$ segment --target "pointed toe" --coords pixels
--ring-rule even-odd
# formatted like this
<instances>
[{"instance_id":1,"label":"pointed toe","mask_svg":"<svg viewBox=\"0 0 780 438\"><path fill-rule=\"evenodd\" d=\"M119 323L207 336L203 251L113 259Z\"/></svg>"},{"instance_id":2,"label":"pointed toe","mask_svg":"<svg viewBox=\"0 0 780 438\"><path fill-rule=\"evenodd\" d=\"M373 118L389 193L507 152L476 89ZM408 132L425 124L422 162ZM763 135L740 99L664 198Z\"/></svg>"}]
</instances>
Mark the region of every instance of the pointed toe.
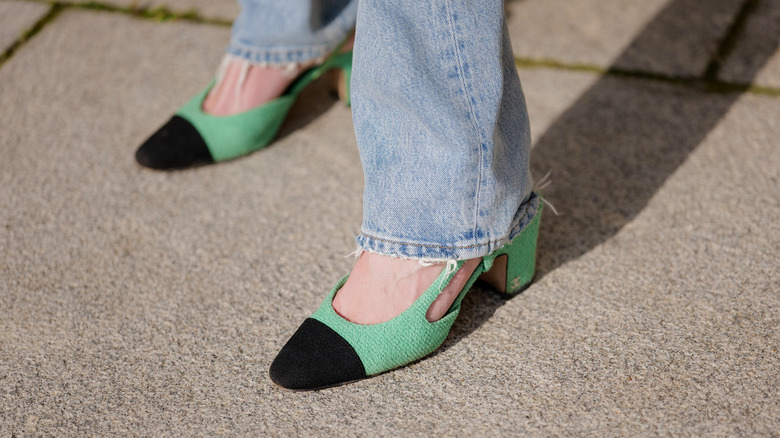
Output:
<instances>
[{"instance_id":1,"label":"pointed toe","mask_svg":"<svg viewBox=\"0 0 780 438\"><path fill-rule=\"evenodd\" d=\"M188 120L177 115L172 117L169 121L140 146L135 155L136 161L144 167L161 170L186 168L214 163L214 160L204 140L197 130Z\"/></svg>"},{"instance_id":2,"label":"pointed toe","mask_svg":"<svg viewBox=\"0 0 780 438\"><path fill-rule=\"evenodd\" d=\"M270 367L269 374L272 381L283 388L295 390L314 390L337 385L366 377L365 369L359 357L352 346L336 332L318 320L307 318L282 349Z\"/></svg>"}]
</instances>

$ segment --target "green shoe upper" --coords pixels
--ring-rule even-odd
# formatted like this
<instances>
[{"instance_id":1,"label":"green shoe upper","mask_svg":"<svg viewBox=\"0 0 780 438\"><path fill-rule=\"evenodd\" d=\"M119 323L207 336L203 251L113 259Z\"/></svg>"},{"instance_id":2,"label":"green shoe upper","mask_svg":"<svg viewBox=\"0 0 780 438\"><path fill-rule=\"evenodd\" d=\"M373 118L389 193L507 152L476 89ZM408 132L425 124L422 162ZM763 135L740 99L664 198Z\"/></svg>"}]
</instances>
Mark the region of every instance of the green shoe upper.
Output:
<instances>
[{"instance_id":1,"label":"green shoe upper","mask_svg":"<svg viewBox=\"0 0 780 438\"><path fill-rule=\"evenodd\" d=\"M325 324L347 341L354 349L364 366L366 375L374 375L409 363L430 353L440 346L447 336L460 310L460 305L452 306L444 317L435 322L429 322L425 317L428 309L464 262L457 262L457 269L443 271L433 283L412 305L399 315L392 319L382 323L366 325L353 323L340 316L333 308L332 302L337 292L347 280L346 276L332 289L320 307L311 317ZM479 267L463 289L461 296L472 286L480 271Z\"/></svg>"},{"instance_id":2,"label":"green shoe upper","mask_svg":"<svg viewBox=\"0 0 780 438\"><path fill-rule=\"evenodd\" d=\"M214 81L202 91L183 106L176 114L188 120L199 132L208 148L215 162L236 158L258 150L270 144L280 129L286 117L297 98L305 88L329 70L335 68L340 68L347 72L347 82L351 71L352 51L344 53L332 55L322 64L307 71L289 86L283 95L259 107L237 114L225 116L217 116L206 113L202 110L203 101L214 84Z\"/></svg>"},{"instance_id":3,"label":"green shoe upper","mask_svg":"<svg viewBox=\"0 0 780 438\"><path fill-rule=\"evenodd\" d=\"M466 294L480 275L491 268L496 258L502 255L507 255L512 259L507 268L507 288L509 292L515 291L528 284L532 280L535 266L535 251L541 212L541 205L531 221L512 241L493 253L484 257L459 294L444 317L434 322L429 322L426 318L426 314L431 305L466 261L458 261L455 269L445 269L427 290L408 308L398 316L386 322L368 325L356 324L345 319L334 310L332 303L336 294L346 281L346 276L331 290L320 307L311 317L325 324L341 336L352 346L364 365L366 375L374 375L404 365L427 355L440 346L446 338L460 310L461 303Z\"/></svg>"}]
</instances>

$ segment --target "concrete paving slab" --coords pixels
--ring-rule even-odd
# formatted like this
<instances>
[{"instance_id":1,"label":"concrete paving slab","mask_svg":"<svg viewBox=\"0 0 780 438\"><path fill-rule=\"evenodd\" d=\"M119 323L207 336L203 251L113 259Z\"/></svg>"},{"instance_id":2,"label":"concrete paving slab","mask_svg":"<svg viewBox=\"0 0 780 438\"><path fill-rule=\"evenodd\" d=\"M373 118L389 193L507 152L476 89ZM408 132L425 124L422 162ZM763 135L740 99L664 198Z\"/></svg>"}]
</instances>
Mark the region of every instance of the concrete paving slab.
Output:
<instances>
[{"instance_id":1,"label":"concrete paving slab","mask_svg":"<svg viewBox=\"0 0 780 438\"><path fill-rule=\"evenodd\" d=\"M777 241L771 230L754 238L755 227L767 224L768 220L751 221L745 233L735 227L719 227L712 218L722 210L744 205L728 199L728 194L706 197L708 187L675 184L678 191L688 194L679 198L660 192L657 203L679 203L677 209L659 209L657 213L639 218L611 241L574 263L554 281L564 285L545 288L543 294L561 294L561 299L535 310L523 308L495 325L513 320L518 313L532 312L536 325L514 350L530 361L518 371L517 387L554 387L569 400L570 412L579 424L561 426L560 434L576 434L584 430L608 430L624 436L650 431L666 434L741 434L772 435L773 419L778 416L776 374L777 319L772 314L777 307L777 277L770 261L777 259ZM555 395L532 398L542 414L565 406ZM537 330L548 333L559 330L559 341L534 349ZM561 313L539 328L536 316L552 308ZM683 210L702 197L714 202L709 209ZM560 319L577 314L582 318L573 326L560 327ZM739 190L738 199L743 200L763 187L755 185L748 194ZM750 212L764 213L759 204L750 202ZM745 420L735 420L743 412L751 412ZM757 380L749 369L762 369ZM729 215L727 220L740 221L743 216ZM759 241L767 237L774 248ZM663 244L649 244L658 239L664 240ZM723 167L708 167L714 173ZM571 363L561 371L560 363ZM632 256L622 251L629 246ZM662 217L666 213L672 214L673 219Z\"/></svg>"},{"instance_id":2,"label":"concrete paving slab","mask_svg":"<svg viewBox=\"0 0 780 438\"><path fill-rule=\"evenodd\" d=\"M771 434L772 420L780 411L780 406L775 400L780 390L777 380L779 318L773 315L778 304L778 272L772 265L780 253L779 226L772 223L780 204L777 167L780 157L772 139L780 102L770 98L707 95L662 84L602 78L571 104L537 140L533 157L536 174L552 169L553 184L545 193L561 212L560 216L547 215L541 238L540 273L544 277L524 295L515 313L503 320L493 317L486 325L503 326L526 316L535 322L517 322L517 332L523 331L513 351L528 361L517 373L517 387L551 387L569 400L569 412L579 425L562 426L553 433L564 435L606 430L625 436L649 431L642 426L652 424L653 434ZM539 422L563 424L563 417L541 416L565 405L556 397L530 395ZM560 340L544 346L535 343L537 332L559 333ZM764 371L757 380L743 366L743 359ZM536 310L527 308L528 301L543 296L546 303ZM748 421L734 421L739 412L750 412ZM558 364L567 360L573 365L562 371ZM575 326L559 322L575 317ZM540 327L538 317L552 320ZM513 345L509 333L503 345ZM533 78L526 74L526 89ZM713 404L712 396L723 398Z\"/></svg>"},{"instance_id":3,"label":"concrete paving slab","mask_svg":"<svg viewBox=\"0 0 780 438\"><path fill-rule=\"evenodd\" d=\"M20 38L24 32L28 30L49 11L50 7L44 4L22 2L18 1L8 1L4 0L0 2L0 54L6 50Z\"/></svg>"},{"instance_id":4,"label":"concrete paving slab","mask_svg":"<svg viewBox=\"0 0 780 438\"><path fill-rule=\"evenodd\" d=\"M162 433L180 430L217 432L229 424L204 418L226 400L234 407L251 400L246 416L234 410L245 433L260 429L268 419L257 417L258 385L275 394L266 377L268 363L280 345L338 277L347 271L360 219L361 175L348 110L331 99L322 83L305 96L291 117L290 125L310 128L308 133L286 127L284 139L262 154L219 166L172 174L144 171L133 162L133 150L179 106L209 81L229 35L227 28L183 23L158 23L120 15L68 10L0 69L0 94L9 102L0 118L3 150L9 152L0 172L5 187L0 195L0 220L3 232L0 283L3 316L15 315L3 323L0 379L12 385L12 392L0 391L0 423L6 431L67 435L82 433ZM166 407L172 400L200 393L207 388L196 381L215 383L228 399L211 398L195 410ZM181 373L205 357L219 357L218 366ZM250 371L235 388L234 365ZM159 330L173 330L169 336L160 336ZM311 108L322 114L313 121Z\"/></svg>"},{"instance_id":5,"label":"concrete paving slab","mask_svg":"<svg viewBox=\"0 0 780 438\"><path fill-rule=\"evenodd\" d=\"M780 412L780 338L778 274L780 153L775 146L780 99L704 93L660 82L539 69L521 71L534 125L533 169L538 176L552 168L553 185L543 191L562 214L546 213L540 244L538 281L523 294L507 301L480 287L470 293L446 347L425 360L363 382L315 393L286 393L269 383L266 370L276 351L352 262L346 258L360 223L361 173L348 110L331 99L323 81L304 96L280 140L267 149L237 161L183 172L161 173L138 168L131 159L134 148L192 94L209 81L228 36L228 29L182 22L158 23L124 16L71 10L42 31L0 69L0 94L15 105L1 106L0 217L0 426L14 435L380 435L705 435L771 435Z\"/></svg>"},{"instance_id":6,"label":"concrete paving slab","mask_svg":"<svg viewBox=\"0 0 780 438\"><path fill-rule=\"evenodd\" d=\"M573 103L590 87L597 82L600 76L593 74L582 74L578 72L566 71L553 71L545 68L533 69L518 69L528 107L532 138L535 143L555 121L562 111ZM562 79L566 80L567 86L561 88L560 84ZM538 180L545 174L535 175Z\"/></svg>"},{"instance_id":7,"label":"concrete paving slab","mask_svg":"<svg viewBox=\"0 0 780 438\"><path fill-rule=\"evenodd\" d=\"M729 58L725 61L719 76L722 80L743 84L755 84L761 86L780 88L780 0L765 0L757 3L757 7L747 21L742 34Z\"/></svg>"},{"instance_id":8,"label":"concrete paving slab","mask_svg":"<svg viewBox=\"0 0 780 438\"><path fill-rule=\"evenodd\" d=\"M612 67L675 76L699 76L704 73L710 59L741 5L742 0L722 0L702 2L695 0L658 0L639 2L627 0L586 0L573 3L560 0L525 0L507 2L508 25L514 51L518 56L539 59L549 59L567 63L592 65L604 68Z\"/></svg>"}]
</instances>

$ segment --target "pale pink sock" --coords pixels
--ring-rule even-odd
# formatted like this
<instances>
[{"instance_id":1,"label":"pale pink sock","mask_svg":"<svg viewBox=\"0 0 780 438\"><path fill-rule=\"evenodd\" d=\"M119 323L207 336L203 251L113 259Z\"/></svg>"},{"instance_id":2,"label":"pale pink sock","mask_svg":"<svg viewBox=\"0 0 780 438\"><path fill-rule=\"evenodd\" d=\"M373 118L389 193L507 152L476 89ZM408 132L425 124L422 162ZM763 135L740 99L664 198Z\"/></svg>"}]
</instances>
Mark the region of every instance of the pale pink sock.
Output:
<instances>
[{"instance_id":1,"label":"pale pink sock","mask_svg":"<svg viewBox=\"0 0 780 438\"><path fill-rule=\"evenodd\" d=\"M280 96L306 66L294 66L284 67L252 65L246 61L235 59L231 59L203 103L203 110L211 115L224 116L244 112L264 104Z\"/></svg>"},{"instance_id":2,"label":"pale pink sock","mask_svg":"<svg viewBox=\"0 0 780 438\"><path fill-rule=\"evenodd\" d=\"M313 60L299 64L292 64L284 66L266 66L256 65L242 59L226 55L220 68L216 82L203 103L203 110L207 113L218 116L225 116L244 112L262 105L280 96L303 71L323 61L322 59ZM353 34L342 47L341 52L351 50L354 44Z\"/></svg>"},{"instance_id":3,"label":"pale pink sock","mask_svg":"<svg viewBox=\"0 0 780 438\"><path fill-rule=\"evenodd\" d=\"M390 320L404 311L418 298L422 295L441 273L445 267L444 262L423 267L418 260L401 259L373 253L363 252L357 261L346 283L339 291L333 301L334 310L346 319L359 324L376 324ZM444 316L479 263L480 259L471 259L465 263L439 295L427 311L426 318L430 321L435 321Z\"/></svg>"}]
</instances>

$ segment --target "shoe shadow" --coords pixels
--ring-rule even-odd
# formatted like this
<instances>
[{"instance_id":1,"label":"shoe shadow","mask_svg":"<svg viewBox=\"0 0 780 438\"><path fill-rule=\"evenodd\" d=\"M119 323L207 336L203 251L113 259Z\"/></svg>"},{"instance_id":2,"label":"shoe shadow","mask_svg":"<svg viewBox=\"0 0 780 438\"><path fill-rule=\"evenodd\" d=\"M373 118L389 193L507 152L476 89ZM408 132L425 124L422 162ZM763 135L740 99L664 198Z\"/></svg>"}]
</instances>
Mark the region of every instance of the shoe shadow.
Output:
<instances>
[{"instance_id":1,"label":"shoe shadow","mask_svg":"<svg viewBox=\"0 0 780 438\"><path fill-rule=\"evenodd\" d=\"M729 17L738 17L731 30L739 32L743 16L760 13L761 0L701 2L697 0L673 0L650 21L609 69L611 73L601 77L555 120L536 142L532 155L532 170L535 175L543 175L552 169L552 184L543 195L553 203L561 215L555 216L548 208L540 228L536 281L567 262L578 258L612 237L640 213L663 184L728 112L748 86L730 86L716 81L720 59L696 67L693 75L673 77L631 72L665 72L691 68L683 63L690 58L690 50L705 49L677 43L673 40L684 28L685 38L696 40L696 33L712 32L711 23ZM469 294L444 349L458 342L484 323L507 300L478 287ZM758 72L777 49L780 38L780 26L762 34L763 41L751 41L750 47L755 48L741 67L744 83L750 84ZM737 43L726 37L719 50L719 55L725 55Z\"/></svg>"},{"instance_id":2,"label":"shoe shadow","mask_svg":"<svg viewBox=\"0 0 780 438\"><path fill-rule=\"evenodd\" d=\"M477 282L468 293L461 303L461 310L447 338L439 349L433 352L430 356L435 356L446 351L476 330L491 318L496 311L514 297L503 295L491 289L491 287L485 283L481 282Z\"/></svg>"},{"instance_id":3,"label":"shoe shadow","mask_svg":"<svg viewBox=\"0 0 780 438\"><path fill-rule=\"evenodd\" d=\"M297 131L303 129L326 112L335 104L340 104L337 94L333 91L329 81L329 74L325 74L307 87L300 95L291 109L287 117L274 142L277 142Z\"/></svg>"}]
</instances>

